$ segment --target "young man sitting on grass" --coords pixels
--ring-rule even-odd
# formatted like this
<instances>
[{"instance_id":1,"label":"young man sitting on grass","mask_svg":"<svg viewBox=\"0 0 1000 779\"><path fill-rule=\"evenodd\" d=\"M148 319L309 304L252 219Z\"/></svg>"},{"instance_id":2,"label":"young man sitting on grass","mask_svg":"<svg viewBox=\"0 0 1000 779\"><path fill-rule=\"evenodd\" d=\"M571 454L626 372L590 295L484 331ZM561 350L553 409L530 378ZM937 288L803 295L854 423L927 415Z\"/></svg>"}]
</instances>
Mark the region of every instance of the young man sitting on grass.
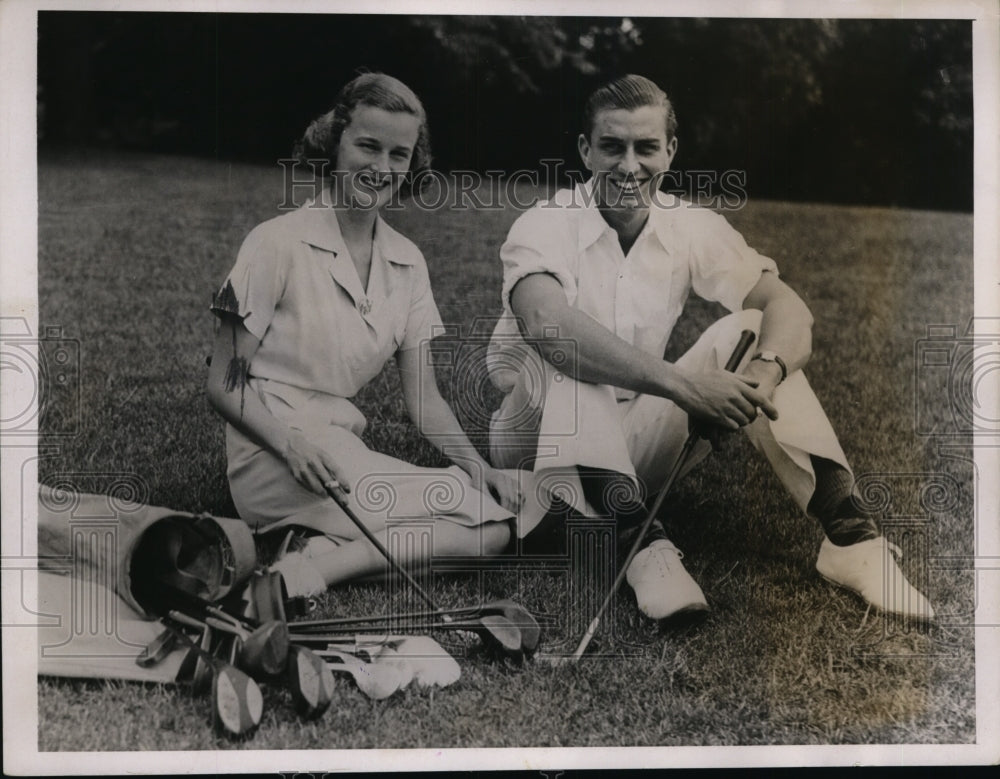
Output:
<instances>
[{"instance_id":1,"label":"young man sitting on grass","mask_svg":"<svg viewBox=\"0 0 1000 779\"><path fill-rule=\"evenodd\" d=\"M561 498L583 514L615 517L621 547L629 546L645 516L642 498L656 495L677 460L692 420L726 431L744 430L801 509L821 523L825 535L815 567L826 579L859 593L867 602L883 610L921 619L933 618L932 606L904 577L889 551L900 554L852 499L854 476L833 430L802 371L810 356L812 316L800 297L780 279L775 262L753 250L723 217L658 190L678 149L676 117L667 95L649 79L630 74L599 89L588 100L578 149L592 179L528 210L515 221L502 248L504 313L493 334L488 361L492 380L506 395L491 424L491 455L495 467L532 469L542 494L548 476L562 485ZM657 522L626 573L642 613L656 620L709 609L703 592L683 567L680 553ZM662 359L671 332L691 291L732 311L709 327L690 350L674 363ZM744 328L756 332L756 341L734 375L721 369ZM551 532L551 521L518 528L527 546ZM710 450L702 440L684 467L689 469Z\"/></svg>"}]
</instances>

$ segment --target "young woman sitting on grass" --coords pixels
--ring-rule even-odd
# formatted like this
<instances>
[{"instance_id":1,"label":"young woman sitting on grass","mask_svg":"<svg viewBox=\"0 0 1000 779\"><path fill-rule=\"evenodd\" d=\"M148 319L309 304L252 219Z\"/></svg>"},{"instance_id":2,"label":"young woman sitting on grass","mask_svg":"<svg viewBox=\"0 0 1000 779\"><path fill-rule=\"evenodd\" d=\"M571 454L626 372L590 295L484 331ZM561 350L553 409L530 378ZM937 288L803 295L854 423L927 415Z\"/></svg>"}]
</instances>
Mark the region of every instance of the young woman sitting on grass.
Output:
<instances>
[{"instance_id":1,"label":"young woman sitting on grass","mask_svg":"<svg viewBox=\"0 0 1000 779\"><path fill-rule=\"evenodd\" d=\"M517 481L483 461L439 392L427 356L428 342L441 323L420 249L385 223L378 212L398 190L405 197L431 161L423 104L407 86L386 74L368 73L353 79L339 94L333 109L311 123L297 149L300 161L329 163L330 183L318 198L256 227L246 238L231 272L212 302L219 319L207 387L210 403L226 421L227 476L239 516L260 531L296 526L318 531L301 550L289 553L276 563L291 594L314 594L333 584L384 572L386 563L328 494L331 489L385 542L388 521L432 523L432 550L402 542L399 562L412 564L432 555L491 555L504 549L510 537L510 519L520 503ZM360 438L367 421L351 400L394 355L407 411L423 434L458 464L446 469L422 468L369 449Z\"/></svg>"}]
</instances>

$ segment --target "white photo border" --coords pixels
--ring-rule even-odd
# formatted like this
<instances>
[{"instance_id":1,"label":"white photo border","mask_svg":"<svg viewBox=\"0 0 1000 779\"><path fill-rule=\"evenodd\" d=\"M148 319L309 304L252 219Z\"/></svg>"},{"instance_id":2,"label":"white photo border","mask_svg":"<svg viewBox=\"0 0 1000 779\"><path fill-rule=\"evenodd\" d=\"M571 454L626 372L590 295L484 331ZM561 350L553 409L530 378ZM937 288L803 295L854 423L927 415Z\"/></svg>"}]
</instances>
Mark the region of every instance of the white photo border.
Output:
<instances>
[{"instance_id":1,"label":"white photo border","mask_svg":"<svg viewBox=\"0 0 1000 779\"><path fill-rule=\"evenodd\" d=\"M974 445L981 492L976 495L978 595L976 617L976 744L964 745L897 745L707 747L439 750L226 751L225 760L211 752L38 753L35 641L31 631L3 630L3 735L5 772L17 774L188 773L275 772L326 766L326 770L389 771L484 769L575 769L722 766L888 765L993 763L1000 759L1000 685L995 660L1000 652L1000 492L1000 440L977 433ZM34 0L5 0L0 5L0 305L1 317L23 317L37 333L37 196L35 116L37 74L36 23L38 10L65 10L358 13L358 5L341 0L296 0L264 3L259 0L90 0L83 2L38 2ZM1000 317L1000 237L998 187L1000 180L1000 12L991 0L800 0L717 0L709 6L702 0L621 0L613 5L614 14L640 16L958 18L973 19L975 135L975 310L977 317ZM21 474L35 480L36 440L4 441L0 487L4 573L2 593L4 614L30 607L36 601L29 579L20 575L15 562L36 553L36 538L21 533ZM605 15L612 6L595 0L505 0L486 4L456 0L384 0L378 12L390 14L456 14ZM0 402L9 407L25 389L15 383L0 387ZM37 517L27 516L24 522L32 529ZM18 579L24 587L7 586Z\"/></svg>"}]
</instances>

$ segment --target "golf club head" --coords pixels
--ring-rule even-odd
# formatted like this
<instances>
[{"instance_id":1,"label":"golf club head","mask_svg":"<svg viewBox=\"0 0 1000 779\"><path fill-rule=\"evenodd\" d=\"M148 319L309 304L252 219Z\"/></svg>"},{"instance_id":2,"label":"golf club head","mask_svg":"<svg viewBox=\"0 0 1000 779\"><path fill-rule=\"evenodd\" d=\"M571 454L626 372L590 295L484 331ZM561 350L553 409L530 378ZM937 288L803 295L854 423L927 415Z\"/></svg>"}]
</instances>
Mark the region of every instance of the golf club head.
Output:
<instances>
[{"instance_id":1,"label":"golf club head","mask_svg":"<svg viewBox=\"0 0 1000 779\"><path fill-rule=\"evenodd\" d=\"M176 633L170 628L160 633L143 651L136 659L136 664L144 669L154 667L163 662L176 646L178 641Z\"/></svg>"},{"instance_id":2,"label":"golf club head","mask_svg":"<svg viewBox=\"0 0 1000 779\"><path fill-rule=\"evenodd\" d=\"M277 676L285 670L289 651L289 636L287 624L279 621L269 621L256 628L245 639L239 653L239 666L256 678Z\"/></svg>"},{"instance_id":3,"label":"golf club head","mask_svg":"<svg viewBox=\"0 0 1000 779\"><path fill-rule=\"evenodd\" d=\"M506 656L518 660L522 659L522 638L521 633L517 626L501 615L492 615L486 614L477 620L478 625L474 630L487 647L497 650Z\"/></svg>"},{"instance_id":4,"label":"golf club head","mask_svg":"<svg viewBox=\"0 0 1000 779\"><path fill-rule=\"evenodd\" d=\"M242 738L251 735L259 725L263 714L263 699L260 689L254 680L238 669L232 666L220 663L216 670L212 684L212 702L213 724L217 732L230 738Z\"/></svg>"},{"instance_id":5,"label":"golf club head","mask_svg":"<svg viewBox=\"0 0 1000 779\"><path fill-rule=\"evenodd\" d=\"M335 690L335 682L331 671L320 657L306 647L290 646L287 657L286 679L297 712L306 719L319 719L331 705Z\"/></svg>"},{"instance_id":6,"label":"golf club head","mask_svg":"<svg viewBox=\"0 0 1000 779\"><path fill-rule=\"evenodd\" d=\"M541 632L540 626L534 616L525 608L509 599L503 599L490 605L501 610L498 612L516 626L521 634L521 647L527 657L533 655L537 649L540 642Z\"/></svg>"}]
</instances>

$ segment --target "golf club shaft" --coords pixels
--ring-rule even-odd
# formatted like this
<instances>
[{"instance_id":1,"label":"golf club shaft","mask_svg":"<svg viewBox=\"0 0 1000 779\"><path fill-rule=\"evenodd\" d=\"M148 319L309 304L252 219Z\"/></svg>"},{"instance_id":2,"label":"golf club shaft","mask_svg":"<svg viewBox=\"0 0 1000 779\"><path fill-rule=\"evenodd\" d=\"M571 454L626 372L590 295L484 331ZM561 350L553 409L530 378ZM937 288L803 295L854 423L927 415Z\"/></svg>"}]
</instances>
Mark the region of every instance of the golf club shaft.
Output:
<instances>
[{"instance_id":1,"label":"golf club shaft","mask_svg":"<svg viewBox=\"0 0 1000 779\"><path fill-rule=\"evenodd\" d=\"M334 490L324 485L328 494L344 512L350 520L362 533L365 537L380 553L386 559L393 569L402 575L413 589L435 613L441 615L448 620L446 612L439 608L432 598L419 584L393 557L389 551L375 535L354 513L346 503L342 501Z\"/></svg>"},{"instance_id":2,"label":"golf club shaft","mask_svg":"<svg viewBox=\"0 0 1000 779\"><path fill-rule=\"evenodd\" d=\"M402 631L409 633L416 631L439 630L483 630L483 623L477 620L471 620L464 622L429 622L405 623L401 625L384 625L384 627L390 627L398 633ZM308 630L300 633L293 632L289 634L289 641L321 641L332 636L339 638L356 635L357 630L346 630L342 631L334 629L325 632ZM368 623L363 626L366 631L377 631L382 623Z\"/></svg>"},{"instance_id":3,"label":"golf club shaft","mask_svg":"<svg viewBox=\"0 0 1000 779\"><path fill-rule=\"evenodd\" d=\"M179 624L199 630L204 631L206 627L206 623L178 610L171 610L166 616L170 619Z\"/></svg>"},{"instance_id":4,"label":"golf club shaft","mask_svg":"<svg viewBox=\"0 0 1000 779\"><path fill-rule=\"evenodd\" d=\"M289 628L295 630L323 629L341 626L362 625L407 619L423 619L445 615L465 617L490 613L502 614L504 610L503 606L488 604L484 604L477 606L463 607L385 615L354 617L343 617L318 620L310 620L290 622Z\"/></svg>"},{"instance_id":5,"label":"golf club shaft","mask_svg":"<svg viewBox=\"0 0 1000 779\"><path fill-rule=\"evenodd\" d=\"M579 660L594 636L606 611L625 577L629 566L638 552L652 524L660 510L667 494L684 466L700 436L697 426L688 436L674 465L658 494L631 547L610 589L571 657L573 661ZM752 330L744 330L724 368L727 372L734 372L756 338Z\"/></svg>"},{"instance_id":6,"label":"golf club shaft","mask_svg":"<svg viewBox=\"0 0 1000 779\"><path fill-rule=\"evenodd\" d=\"M252 632L252 626L247 622L238 618L231 614L216 606L207 605L205 609L206 613L219 620L224 621L237 628L246 632Z\"/></svg>"},{"instance_id":7,"label":"golf club shaft","mask_svg":"<svg viewBox=\"0 0 1000 779\"><path fill-rule=\"evenodd\" d=\"M190 637L177 627L172 625L168 625L167 629L172 631L177 641L182 644L205 661L209 666L216 670L222 667L230 667L228 663L217 657ZM187 624L180 621L179 624Z\"/></svg>"},{"instance_id":8,"label":"golf club shaft","mask_svg":"<svg viewBox=\"0 0 1000 779\"><path fill-rule=\"evenodd\" d=\"M211 616L205 618L205 624L214 629L220 630L230 635L234 635L245 641L248 636L247 631L237 627L227 620L221 619Z\"/></svg>"},{"instance_id":9,"label":"golf club shaft","mask_svg":"<svg viewBox=\"0 0 1000 779\"><path fill-rule=\"evenodd\" d=\"M162 592L166 593L171 603L171 609L179 611L191 617L193 612L199 615L200 620L209 615L222 619L226 619L234 624L239 623L244 629L256 627L256 621L244 616L236 616L227 611L218 603L210 601L201 596L186 591L174 585L161 581L158 585Z\"/></svg>"}]
</instances>

